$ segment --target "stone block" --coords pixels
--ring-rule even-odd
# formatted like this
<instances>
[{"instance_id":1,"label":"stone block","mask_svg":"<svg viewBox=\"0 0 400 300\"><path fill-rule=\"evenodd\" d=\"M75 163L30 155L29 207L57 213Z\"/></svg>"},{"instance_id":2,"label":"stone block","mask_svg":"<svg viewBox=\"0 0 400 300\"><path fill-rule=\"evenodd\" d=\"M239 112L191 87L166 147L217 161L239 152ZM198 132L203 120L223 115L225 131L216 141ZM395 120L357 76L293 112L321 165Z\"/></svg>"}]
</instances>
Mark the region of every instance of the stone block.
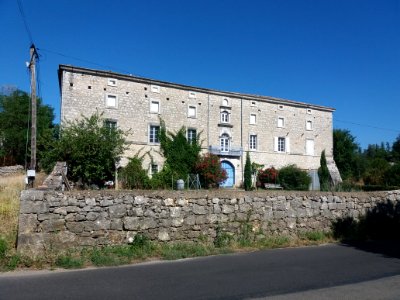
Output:
<instances>
[{"instance_id":1,"label":"stone block","mask_svg":"<svg viewBox=\"0 0 400 300\"><path fill-rule=\"evenodd\" d=\"M222 213L227 214L229 214L235 212L235 206L231 205L224 204L223 206L222 204Z\"/></svg>"},{"instance_id":2,"label":"stone block","mask_svg":"<svg viewBox=\"0 0 400 300\"><path fill-rule=\"evenodd\" d=\"M125 217L123 220L123 225L125 230L139 230L140 228L140 224L141 222L139 217Z\"/></svg>"},{"instance_id":3,"label":"stone block","mask_svg":"<svg viewBox=\"0 0 400 300\"><path fill-rule=\"evenodd\" d=\"M121 218L125 216L127 211L126 208L126 206L122 204L117 204L119 205L114 205L109 207L109 212L110 218Z\"/></svg>"},{"instance_id":4,"label":"stone block","mask_svg":"<svg viewBox=\"0 0 400 300\"><path fill-rule=\"evenodd\" d=\"M176 218L181 216L181 208L179 207L170 207L170 217L172 218Z\"/></svg>"},{"instance_id":5,"label":"stone block","mask_svg":"<svg viewBox=\"0 0 400 300\"><path fill-rule=\"evenodd\" d=\"M81 222L66 222L66 227L70 232L75 233L82 233L84 229L84 224Z\"/></svg>"},{"instance_id":6,"label":"stone block","mask_svg":"<svg viewBox=\"0 0 400 300\"><path fill-rule=\"evenodd\" d=\"M37 231L38 219L36 214L28 214L26 215L20 215L19 220L19 226L18 230L19 234L24 234L33 233Z\"/></svg>"},{"instance_id":7,"label":"stone block","mask_svg":"<svg viewBox=\"0 0 400 300\"><path fill-rule=\"evenodd\" d=\"M196 204L194 204L192 210L195 215L203 215L207 213L206 208L205 206L201 206Z\"/></svg>"}]
</instances>

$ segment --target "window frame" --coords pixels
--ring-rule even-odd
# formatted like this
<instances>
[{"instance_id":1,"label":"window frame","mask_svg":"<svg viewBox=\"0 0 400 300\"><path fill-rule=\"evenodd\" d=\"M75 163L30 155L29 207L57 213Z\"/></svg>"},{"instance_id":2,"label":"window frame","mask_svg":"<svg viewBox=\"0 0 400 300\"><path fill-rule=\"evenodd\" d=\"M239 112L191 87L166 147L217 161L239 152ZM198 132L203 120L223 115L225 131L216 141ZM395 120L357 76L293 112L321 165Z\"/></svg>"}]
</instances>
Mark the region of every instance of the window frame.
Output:
<instances>
[{"instance_id":1,"label":"window frame","mask_svg":"<svg viewBox=\"0 0 400 300\"><path fill-rule=\"evenodd\" d=\"M305 155L310 156L314 156L315 154L315 140L313 139L306 139L305 150ZM312 151L310 152L308 152L309 149L307 145L308 145L308 142L312 142Z\"/></svg>"},{"instance_id":2,"label":"window frame","mask_svg":"<svg viewBox=\"0 0 400 300\"><path fill-rule=\"evenodd\" d=\"M158 85L150 85L150 88L151 92L158 93L160 93L160 86Z\"/></svg>"},{"instance_id":3,"label":"window frame","mask_svg":"<svg viewBox=\"0 0 400 300\"><path fill-rule=\"evenodd\" d=\"M308 131L312 131L313 129L313 121L311 120L306 120L306 130ZM310 128L309 126L310 123Z\"/></svg>"},{"instance_id":4,"label":"window frame","mask_svg":"<svg viewBox=\"0 0 400 300\"><path fill-rule=\"evenodd\" d=\"M225 133L220 136L220 152L222 153L226 153L230 151L230 136L226 133Z\"/></svg>"},{"instance_id":5,"label":"window frame","mask_svg":"<svg viewBox=\"0 0 400 300\"><path fill-rule=\"evenodd\" d=\"M220 113L220 122L224 124L229 124L230 122L230 113L226 110L222 110ZM226 116L226 118L223 117Z\"/></svg>"},{"instance_id":6,"label":"window frame","mask_svg":"<svg viewBox=\"0 0 400 300\"><path fill-rule=\"evenodd\" d=\"M187 131L187 135L186 137L188 142L192 144L193 143L197 141L197 129L193 128L188 128Z\"/></svg>"},{"instance_id":7,"label":"window frame","mask_svg":"<svg viewBox=\"0 0 400 300\"><path fill-rule=\"evenodd\" d=\"M109 93L108 92L105 96L105 102L106 108L117 108L118 106L118 95ZM109 101L113 96L114 98L114 105L109 105Z\"/></svg>"},{"instance_id":8,"label":"window frame","mask_svg":"<svg viewBox=\"0 0 400 300\"><path fill-rule=\"evenodd\" d=\"M280 128L285 128L285 125L286 121L284 117L278 117L277 120L277 127ZM281 120L281 125L280 123Z\"/></svg>"},{"instance_id":9,"label":"window frame","mask_svg":"<svg viewBox=\"0 0 400 300\"><path fill-rule=\"evenodd\" d=\"M250 134L249 137L249 150L257 150L258 148L258 138L256 134Z\"/></svg>"},{"instance_id":10,"label":"window frame","mask_svg":"<svg viewBox=\"0 0 400 300\"><path fill-rule=\"evenodd\" d=\"M158 144L160 143L158 135L159 135L160 129L160 125L152 124L149 125L149 130L148 139L150 144Z\"/></svg>"},{"instance_id":11,"label":"window frame","mask_svg":"<svg viewBox=\"0 0 400 300\"><path fill-rule=\"evenodd\" d=\"M156 114L160 114L161 108L160 101L156 99L150 99L150 105L149 109L150 113ZM153 103L157 103L157 109L158 107L157 111L156 111L152 109L153 107Z\"/></svg>"},{"instance_id":12,"label":"window frame","mask_svg":"<svg viewBox=\"0 0 400 300\"><path fill-rule=\"evenodd\" d=\"M118 80L114 78L108 78L107 83L108 86L111 86L116 87L117 85Z\"/></svg>"},{"instance_id":13,"label":"window frame","mask_svg":"<svg viewBox=\"0 0 400 300\"><path fill-rule=\"evenodd\" d=\"M188 109L187 114L188 118L197 118L197 106L195 105L188 105ZM190 114L191 108L194 112L194 115L192 115Z\"/></svg>"},{"instance_id":14,"label":"window frame","mask_svg":"<svg viewBox=\"0 0 400 300\"><path fill-rule=\"evenodd\" d=\"M249 124L252 125L256 125L257 123L257 114L252 114L254 113L250 114ZM254 117L254 120L252 120L252 117Z\"/></svg>"}]
</instances>

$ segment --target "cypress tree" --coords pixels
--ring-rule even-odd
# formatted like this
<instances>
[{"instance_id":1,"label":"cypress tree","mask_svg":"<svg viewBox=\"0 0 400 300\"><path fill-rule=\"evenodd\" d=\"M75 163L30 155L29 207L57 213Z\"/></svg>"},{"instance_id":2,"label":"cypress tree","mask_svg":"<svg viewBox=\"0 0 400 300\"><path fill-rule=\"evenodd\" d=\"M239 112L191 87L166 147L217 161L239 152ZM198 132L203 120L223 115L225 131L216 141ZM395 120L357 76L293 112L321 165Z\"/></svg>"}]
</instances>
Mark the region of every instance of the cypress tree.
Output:
<instances>
[{"instance_id":1,"label":"cypress tree","mask_svg":"<svg viewBox=\"0 0 400 300\"><path fill-rule=\"evenodd\" d=\"M323 150L321 154L320 161L320 169L319 167L318 172L320 183L320 190L323 191L328 191L329 189L329 182L330 176L329 171L327 166L327 162L325 154L325 150Z\"/></svg>"},{"instance_id":2,"label":"cypress tree","mask_svg":"<svg viewBox=\"0 0 400 300\"><path fill-rule=\"evenodd\" d=\"M246 155L246 160L244 174L244 187L246 191L247 191L251 190L252 186L252 170L250 156L248 151Z\"/></svg>"}]
</instances>

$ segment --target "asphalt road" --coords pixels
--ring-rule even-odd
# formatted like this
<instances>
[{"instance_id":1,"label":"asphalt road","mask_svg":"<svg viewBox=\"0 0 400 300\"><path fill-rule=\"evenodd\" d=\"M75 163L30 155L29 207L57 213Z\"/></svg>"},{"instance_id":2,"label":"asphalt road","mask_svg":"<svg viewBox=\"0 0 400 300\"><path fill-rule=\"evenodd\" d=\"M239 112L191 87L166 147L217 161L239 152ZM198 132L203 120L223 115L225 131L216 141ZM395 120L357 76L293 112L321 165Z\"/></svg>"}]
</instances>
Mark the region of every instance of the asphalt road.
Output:
<instances>
[{"instance_id":1,"label":"asphalt road","mask_svg":"<svg viewBox=\"0 0 400 300\"><path fill-rule=\"evenodd\" d=\"M325 246L271 250L183 260L170 262L155 262L121 267L93 269L74 271L33 272L23 273L18 272L0 275L0 299L165 299L262 299L266 297L283 299L400 299L400 259L396 257L370 252L347 246L335 245L325 245Z\"/></svg>"}]
</instances>

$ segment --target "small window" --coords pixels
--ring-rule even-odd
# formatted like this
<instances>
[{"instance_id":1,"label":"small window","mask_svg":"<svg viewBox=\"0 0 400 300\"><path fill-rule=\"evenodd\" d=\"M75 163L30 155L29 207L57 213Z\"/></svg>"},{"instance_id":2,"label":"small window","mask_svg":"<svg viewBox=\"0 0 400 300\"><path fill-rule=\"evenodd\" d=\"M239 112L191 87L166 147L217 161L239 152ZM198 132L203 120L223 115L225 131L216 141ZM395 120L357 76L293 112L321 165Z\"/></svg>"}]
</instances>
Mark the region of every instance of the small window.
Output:
<instances>
[{"instance_id":1,"label":"small window","mask_svg":"<svg viewBox=\"0 0 400 300\"><path fill-rule=\"evenodd\" d=\"M153 113L160 113L160 104L158 100L151 100L150 103L150 112Z\"/></svg>"},{"instance_id":2,"label":"small window","mask_svg":"<svg viewBox=\"0 0 400 300\"><path fill-rule=\"evenodd\" d=\"M251 114L250 117L250 124L256 124L256 114Z\"/></svg>"},{"instance_id":3,"label":"small window","mask_svg":"<svg viewBox=\"0 0 400 300\"><path fill-rule=\"evenodd\" d=\"M222 111L221 114L221 123L229 123L230 121L230 113L229 115L228 111Z\"/></svg>"},{"instance_id":4,"label":"small window","mask_svg":"<svg viewBox=\"0 0 400 300\"><path fill-rule=\"evenodd\" d=\"M306 141L306 155L308 155L313 156L314 154L314 140L308 139Z\"/></svg>"},{"instance_id":5,"label":"small window","mask_svg":"<svg viewBox=\"0 0 400 300\"><path fill-rule=\"evenodd\" d=\"M189 106L188 109L188 117L191 118L196 118L196 110L197 110L195 106Z\"/></svg>"},{"instance_id":6,"label":"small window","mask_svg":"<svg viewBox=\"0 0 400 300\"><path fill-rule=\"evenodd\" d=\"M196 98L196 93L192 91L190 91L189 94L189 98Z\"/></svg>"},{"instance_id":7,"label":"small window","mask_svg":"<svg viewBox=\"0 0 400 300\"><path fill-rule=\"evenodd\" d=\"M249 140L249 146L250 150L257 150L257 135L250 135Z\"/></svg>"},{"instance_id":8,"label":"small window","mask_svg":"<svg viewBox=\"0 0 400 300\"><path fill-rule=\"evenodd\" d=\"M156 125L150 125L149 130L149 142L152 143L159 143L159 134L160 126Z\"/></svg>"},{"instance_id":9,"label":"small window","mask_svg":"<svg viewBox=\"0 0 400 300\"><path fill-rule=\"evenodd\" d=\"M117 86L117 79L109 78L108 79L108 85L111 86Z\"/></svg>"},{"instance_id":10,"label":"small window","mask_svg":"<svg viewBox=\"0 0 400 300\"><path fill-rule=\"evenodd\" d=\"M106 106L109 107L117 107L117 97L116 95L108 94L106 96Z\"/></svg>"},{"instance_id":11,"label":"small window","mask_svg":"<svg viewBox=\"0 0 400 300\"><path fill-rule=\"evenodd\" d=\"M196 129L193 129L191 128L187 130L187 139L189 143L195 143L197 139L197 133Z\"/></svg>"},{"instance_id":12,"label":"small window","mask_svg":"<svg viewBox=\"0 0 400 300\"><path fill-rule=\"evenodd\" d=\"M110 120L108 119L104 121L104 126L110 130L111 132L111 130L115 130L117 127L117 121L115 120Z\"/></svg>"},{"instance_id":13,"label":"small window","mask_svg":"<svg viewBox=\"0 0 400 300\"><path fill-rule=\"evenodd\" d=\"M285 152L286 147L284 146L286 146L285 143L285 138L281 137L279 137L278 140L278 152Z\"/></svg>"},{"instance_id":14,"label":"small window","mask_svg":"<svg viewBox=\"0 0 400 300\"><path fill-rule=\"evenodd\" d=\"M224 98L222 102L222 106L228 106L229 104L229 100L226 98Z\"/></svg>"},{"instance_id":15,"label":"small window","mask_svg":"<svg viewBox=\"0 0 400 300\"><path fill-rule=\"evenodd\" d=\"M307 120L306 123L306 130L313 130L313 122L311 120Z\"/></svg>"},{"instance_id":16,"label":"small window","mask_svg":"<svg viewBox=\"0 0 400 300\"><path fill-rule=\"evenodd\" d=\"M156 164L151 164L151 175L154 175L158 173L158 165Z\"/></svg>"},{"instance_id":17,"label":"small window","mask_svg":"<svg viewBox=\"0 0 400 300\"><path fill-rule=\"evenodd\" d=\"M282 105L278 105L278 109L281 110L285 109L284 108L284 106Z\"/></svg>"},{"instance_id":18,"label":"small window","mask_svg":"<svg viewBox=\"0 0 400 300\"><path fill-rule=\"evenodd\" d=\"M156 85L151 85L151 92L158 93L160 93L160 86Z\"/></svg>"},{"instance_id":19,"label":"small window","mask_svg":"<svg viewBox=\"0 0 400 300\"><path fill-rule=\"evenodd\" d=\"M229 152L230 148L230 140L229 135L225 133L220 138L220 151L223 152Z\"/></svg>"},{"instance_id":20,"label":"small window","mask_svg":"<svg viewBox=\"0 0 400 300\"><path fill-rule=\"evenodd\" d=\"M257 106L257 102L255 101L251 101L251 106L254 106L252 107Z\"/></svg>"},{"instance_id":21,"label":"small window","mask_svg":"<svg viewBox=\"0 0 400 300\"><path fill-rule=\"evenodd\" d=\"M307 114L312 114L312 110L310 109L308 109L306 110Z\"/></svg>"},{"instance_id":22,"label":"small window","mask_svg":"<svg viewBox=\"0 0 400 300\"><path fill-rule=\"evenodd\" d=\"M274 151L276 152L285 153L289 153L290 151L290 139L287 137L275 137L274 140Z\"/></svg>"},{"instance_id":23,"label":"small window","mask_svg":"<svg viewBox=\"0 0 400 300\"><path fill-rule=\"evenodd\" d=\"M285 126L285 119L283 117L279 117L278 120L277 127L282 128Z\"/></svg>"}]
</instances>

